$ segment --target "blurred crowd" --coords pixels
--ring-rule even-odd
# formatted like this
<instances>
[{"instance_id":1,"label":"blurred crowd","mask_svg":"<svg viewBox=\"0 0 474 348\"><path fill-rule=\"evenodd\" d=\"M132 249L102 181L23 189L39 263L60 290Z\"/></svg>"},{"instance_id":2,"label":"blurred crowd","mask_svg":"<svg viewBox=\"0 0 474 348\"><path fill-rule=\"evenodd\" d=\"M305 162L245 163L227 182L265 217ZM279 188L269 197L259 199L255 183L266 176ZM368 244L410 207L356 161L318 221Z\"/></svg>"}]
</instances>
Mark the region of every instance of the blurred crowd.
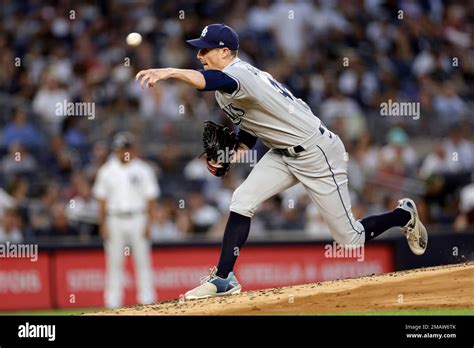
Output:
<instances>
[{"instance_id":1,"label":"blurred crowd","mask_svg":"<svg viewBox=\"0 0 474 348\"><path fill-rule=\"evenodd\" d=\"M233 126L217 106L213 93L196 91L182 84L166 81L151 89L142 90L133 78L139 70L154 67L200 68L195 52L184 40L198 37L206 24L221 22L232 26L240 34L239 56L271 74L309 104L316 115L344 141L348 155L353 212L356 218L394 208L398 199L404 196L415 197L423 222L442 225L461 231L474 227L474 147L473 139L474 67L474 2L433 0L275 1L184 0L166 1L32 1L4 0L0 10L0 123L0 240L20 241L43 237L75 236L86 239L97 235L97 203L90 193L98 168L110 157L109 141L116 132L129 129L141 139L140 155L155 166L162 193L154 215L153 240L174 239L222 233L232 193L252 168L247 164L239 164L222 180L209 174L202 159L200 137L202 123L206 118ZM303 231L315 237L330 236L321 217L299 185L263 203L252 223L252 235L267 235L275 231ZM381 115L381 104L390 101L419 103L421 117ZM92 114L72 115L62 106L69 102L95 106ZM144 39L139 47L126 46L125 38L129 32L140 32ZM260 142L255 146L260 158L266 149Z\"/></svg>"}]
</instances>

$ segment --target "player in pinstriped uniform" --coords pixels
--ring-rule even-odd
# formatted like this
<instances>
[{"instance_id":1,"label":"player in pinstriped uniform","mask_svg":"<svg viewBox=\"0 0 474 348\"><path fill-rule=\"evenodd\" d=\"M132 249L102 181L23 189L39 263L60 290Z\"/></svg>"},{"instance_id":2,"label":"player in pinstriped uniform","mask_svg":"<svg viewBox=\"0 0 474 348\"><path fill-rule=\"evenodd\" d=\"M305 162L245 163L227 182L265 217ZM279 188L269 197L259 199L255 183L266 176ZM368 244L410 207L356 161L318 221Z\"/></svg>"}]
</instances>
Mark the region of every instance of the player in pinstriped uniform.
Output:
<instances>
[{"instance_id":1,"label":"player in pinstriped uniform","mask_svg":"<svg viewBox=\"0 0 474 348\"><path fill-rule=\"evenodd\" d=\"M132 135L127 132L120 132L113 139L114 154L99 170L93 188L94 196L98 199L99 205L100 234L104 241L104 246L106 257L106 282L104 292L104 300L107 308L118 308L123 306L123 300L125 248L130 246L135 265L137 285L137 301L141 304L150 304L156 302L156 296L152 276L153 272L151 260L150 227L151 215L160 191L156 176L151 166L144 161L134 156L134 143Z\"/></svg>"},{"instance_id":2,"label":"player in pinstriped uniform","mask_svg":"<svg viewBox=\"0 0 474 348\"><path fill-rule=\"evenodd\" d=\"M187 42L199 49L197 57L205 67L202 71L167 68L140 71L137 75L142 84L151 87L158 81L174 78L185 82L199 90L213 91L220 107L239 129L238 137L240 142L236 156L252 148L259 137L270 149L255 166L247 178L234 192L230 209L230 215L226 227L218 266L211 269L209 276L203 278L200 286L185 293L186 299L192 299L224 295L241 292L241 287L233 272L236 257L235 248L241 248L248 236L251 218L261 202L296 184L300 181L323 216L336 242L347 247L362 245L392 227L400 226L407 239L410 249L417 255L423 254L426 249L428 236L425 228L419 219L414 201L406 198L400 200L397 208L390 212L357 220L352 215L348 186L346 152L343 144L339 137L324 126L303 100L297 98L269 74L238 58L238 36L232 28L222 24L212 24L203 29L201 37Z\"/></svg>"}]
</instances>

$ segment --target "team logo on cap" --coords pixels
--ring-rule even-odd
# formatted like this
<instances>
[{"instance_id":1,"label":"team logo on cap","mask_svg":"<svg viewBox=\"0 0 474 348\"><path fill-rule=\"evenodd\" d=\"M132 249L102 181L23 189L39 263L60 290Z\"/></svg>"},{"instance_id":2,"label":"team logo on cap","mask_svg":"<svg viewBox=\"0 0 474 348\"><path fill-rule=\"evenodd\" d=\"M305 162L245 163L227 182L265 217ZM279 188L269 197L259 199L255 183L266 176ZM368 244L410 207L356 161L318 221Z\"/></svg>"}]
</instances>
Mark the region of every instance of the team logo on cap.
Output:
<instances>
[{"instance_id":1,"label":"team logo on cap","mask_svg":"<svg viewBox=\"0 0 474 348\"><path fill-rule=\"evenodd\" d=\"M207 33L208 29L208 26L206 26L203 30L201 34L201 37L205 37Z\"/></svg>"}]
</instances>

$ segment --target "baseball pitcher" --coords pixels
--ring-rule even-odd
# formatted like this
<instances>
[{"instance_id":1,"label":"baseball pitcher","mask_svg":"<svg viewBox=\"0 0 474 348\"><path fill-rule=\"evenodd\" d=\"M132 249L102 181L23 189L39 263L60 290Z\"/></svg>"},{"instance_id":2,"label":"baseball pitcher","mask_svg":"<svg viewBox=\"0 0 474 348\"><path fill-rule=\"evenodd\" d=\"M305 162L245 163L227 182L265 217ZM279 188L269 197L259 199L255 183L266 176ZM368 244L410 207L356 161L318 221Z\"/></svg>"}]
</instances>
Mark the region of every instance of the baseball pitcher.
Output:
<instances>
[{"instance_id":1,"label":"baseball pitcher","mask_svg":"<svg viewBox=\"0 0 474 348\"><path fill-rule=\"evenodd\" d=\"M223 24L213 24L205 27L199 38L187 42L199 49L197 57L205 69L199 71L169 68L142 70L136 76L143 86L153 87L157 82L172 78L180 80L201 91L215 91L215 97L220 107L239 129L233 143L234 136L228 130L206 124L204 144L209 170L214 175L223 176L229 168L229 163L219 162L211 149L226 144L233 147L233 160L253 147L258 137L270 149L257 164L246 179L233 194L228 222L225 229L218 266L211 268L209 276L203 278L200 285L184 294L186 299L194 299L239 293L242 289L233 271L238 254L234 252L241 249L248 237L251 219L260 203L300 182L323 216L336 242L347 247L363 245L392 227L399 226L406 236L410 248L415 255L422 255L426 250L428 238L426 229L420 221L415 204L410 198L401 199L394 210L380 215L367 217L357 221L352 214L348 188L346 151L338 135L327 128L313 113L305 102L297 98L286 88L267 73L238 58L239 39L237 33L231 28Z\"/></svg>"}]
</instances>

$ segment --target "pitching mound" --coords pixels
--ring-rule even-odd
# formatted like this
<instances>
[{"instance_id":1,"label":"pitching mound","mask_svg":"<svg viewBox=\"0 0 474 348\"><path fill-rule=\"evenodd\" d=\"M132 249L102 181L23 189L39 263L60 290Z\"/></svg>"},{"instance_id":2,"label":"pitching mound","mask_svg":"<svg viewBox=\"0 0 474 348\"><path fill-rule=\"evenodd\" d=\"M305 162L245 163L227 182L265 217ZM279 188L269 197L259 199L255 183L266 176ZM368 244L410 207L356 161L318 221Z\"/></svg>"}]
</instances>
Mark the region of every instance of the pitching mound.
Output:
<instances>
[{"instance_id":1,"label":"pitching mound","mask_svg":"<svg viewBox=\"0 0 474 348\"><path fill-rule=\"evenodd\" d=\"M148 306L138 306L94 314L102 315L254 315L277 314L316 314L321 313L354 312L401 309L461 307L474 307L474 264L466 264L436 267L357 278L263 290L245 292L237 295L199 300L187 301L181 303L177 300Z\"/></svg>"}]
</instances>

